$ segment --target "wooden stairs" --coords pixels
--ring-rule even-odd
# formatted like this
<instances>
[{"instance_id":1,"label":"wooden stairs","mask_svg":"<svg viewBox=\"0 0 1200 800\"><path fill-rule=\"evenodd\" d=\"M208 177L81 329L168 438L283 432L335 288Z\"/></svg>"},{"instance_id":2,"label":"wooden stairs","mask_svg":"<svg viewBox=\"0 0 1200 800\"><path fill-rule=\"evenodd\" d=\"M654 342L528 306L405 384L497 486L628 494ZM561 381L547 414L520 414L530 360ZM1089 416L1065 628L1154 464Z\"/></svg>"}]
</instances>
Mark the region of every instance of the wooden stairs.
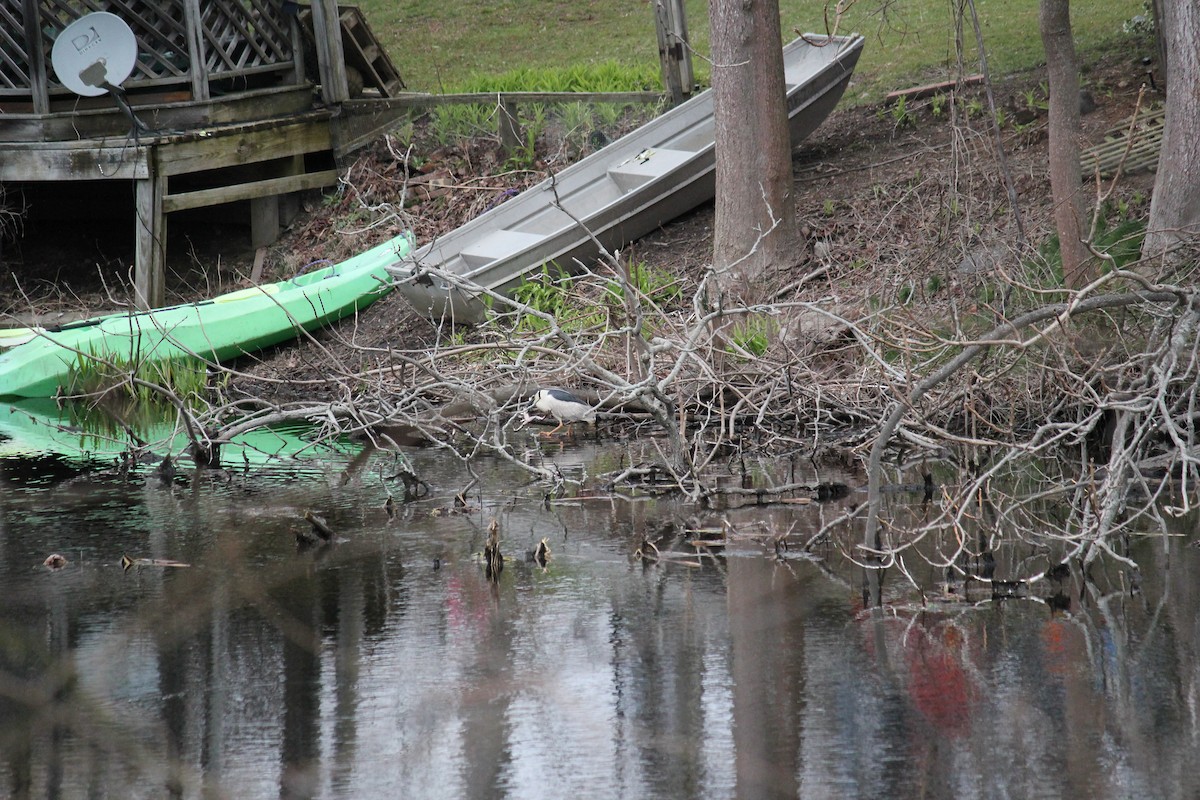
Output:
<instances>
[{"instance_id":1,"label":"wooden stairs","mask_svg":"<svg viewBox=\"0 0 1200 800\"><path fill-rule=\"evenodd\" d=\"M404 90L405 84L390 58L369 26L363 13L359 7L339 4L338 9L345 63L361 75L363 89L373 88L384 98L395 98ZM310 7L303 7L299 15L306 36L313 37L312 13Z\"/></svg>"}]
</instances>

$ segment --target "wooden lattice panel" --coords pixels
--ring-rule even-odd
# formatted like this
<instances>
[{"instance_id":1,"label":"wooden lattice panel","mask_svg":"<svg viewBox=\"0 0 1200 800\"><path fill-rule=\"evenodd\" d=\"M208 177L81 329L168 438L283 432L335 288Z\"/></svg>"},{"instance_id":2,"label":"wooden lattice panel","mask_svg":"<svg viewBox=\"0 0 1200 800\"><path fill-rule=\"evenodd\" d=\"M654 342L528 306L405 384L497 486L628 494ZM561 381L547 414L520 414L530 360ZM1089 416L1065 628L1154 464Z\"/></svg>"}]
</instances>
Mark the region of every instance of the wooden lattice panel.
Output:
<instances>
[{"instance_id":1,"label":"wooden lattice panel","mask_svg":"<svg viewBox=\"0 0 1200 800\"><path fill-rule=\"evenodd\" d=\"M27 93L31 84L31 71L29 54L25 45L24 30L24 15L19 3L4 2L0 6L0 95L14 92Z\"/></svg>"},{"instance_id":2,"label":"wooden lattice panel","mask_svg":"<svg viewBox=\"0 0 1200 800\"><path fill-rule=\"evenodd\" d=\"M205 46L205 66L210 74L246 71L256 71L260 68L291 63L292 48L290 26L282 11L282 4L275 0L211 0L201 5L201 16Z\"/></svg>"},{"instance_id":3,"label":"wooden lattice panel","mask_svg":"<svg viewBox=\"0 0 1200 800\"><path fill-rule=\"evenodd\" d=\"M1106 132L1102 142L1083 151L1081 155L1082 174L1085 181L1090 180L1098 171L1101 177L1112 177L1118 169L1127 174L1157 170L1165 123L1165 107L1159 106L1154 108L1142 109L1136 118Z\"/></svg>"},{"instance_id":4,"label":"wooden lattice panel","mask_svg":"<svg viewBox=\"0 0 1200 800\"><path fill-rule=\"evenodd\" d=\"M70 23L91 12L107 10L129 23L138 43L138 56L133 73L124 85L126 89L188 85L191 81L189 38L185 0L37 0L39 23L30 27L39 41L31 48L27 40L22 0L0 0L0 96L28 95L33 83L33 55L40 46L49 87L57 93L64 91L50 64L50 53L57 34ZM198 38L204 50L198 61L210 77L227 78L238 74L290 69L293 65L291 23L278 0L197 0L200 13Z\"/></svg>"},{"instance_id":5,"label":"wooden lattice panel","mask_svg":"<svg viewBox=\"0 0 1200 800\"><path fill-rule=\"evenodd\" d=\"M185 16L182 0L40 0L42 43L47 64L56 33L78 18L94 11L107 11L116 15L129 24L138 42L139 56L126 87L182 82L188 74L188 55ZM48 66L50 83L56 87L61 85Z\"/></svg>"}]
</instances>

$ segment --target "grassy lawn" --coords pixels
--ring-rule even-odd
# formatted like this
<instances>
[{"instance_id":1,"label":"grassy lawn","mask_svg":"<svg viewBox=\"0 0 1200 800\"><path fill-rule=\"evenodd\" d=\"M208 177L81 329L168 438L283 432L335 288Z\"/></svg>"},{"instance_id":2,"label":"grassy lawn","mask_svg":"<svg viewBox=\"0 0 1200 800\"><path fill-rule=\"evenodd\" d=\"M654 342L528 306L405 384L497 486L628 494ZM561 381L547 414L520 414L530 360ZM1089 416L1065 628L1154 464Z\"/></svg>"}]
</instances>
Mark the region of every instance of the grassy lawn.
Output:
<instances>
[{"instance_id":1,"label":"grassy lawn","mask_svg":"<svg viewBox=\"0 0 1200 800\"><path fill-rule=\"evenodd\" d=\"M380 37L410 89L421 91L456 91L474 74L494 75L523 67L538 69L615 61L627 65L658 64L651 0L398 0L351 0L362 6L375 33ZM848 100L871 103L893 88L945 77L954 60L954 28L950 0L891 0L885 13L878 10L885 0L858 0L843 22L842 30L862 33L869 39ZM1033 67L1043 60L1037 25L1037 0L976 0L992 72L997 75ZM1108 0L1076 4L1073 25L1083 60L1101 44L1122 36L1122 23L1143 10L1141 0ZM794 30L823 31L825 0L780 0L785 41L793 37ZM707 1L685 0L692 45L700 55L708 52ZM696 59L696 72L706 82L708 64ZM974 33L967 24L966 37L973 53Z\"/></svg>"}]
</instances>

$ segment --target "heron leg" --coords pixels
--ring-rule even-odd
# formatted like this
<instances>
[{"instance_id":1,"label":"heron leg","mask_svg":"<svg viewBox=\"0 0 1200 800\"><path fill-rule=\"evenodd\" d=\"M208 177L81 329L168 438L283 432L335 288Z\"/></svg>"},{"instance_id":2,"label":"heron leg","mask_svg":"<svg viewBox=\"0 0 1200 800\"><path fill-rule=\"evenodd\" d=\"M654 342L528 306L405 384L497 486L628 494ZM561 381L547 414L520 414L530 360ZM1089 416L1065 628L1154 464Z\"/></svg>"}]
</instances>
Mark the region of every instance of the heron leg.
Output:
<instances>
[{"instance_id":1,"label":"heron leg","mask_svg":"<svg viewBox=\"0 0 1200 800\"><path fill-rule=\"evenodd\" d=\"M547 432L543 432L543 436L549 437L552 436L564 427L565 422L561 421L557 427L551 431Z\"/></svg>"}]
</instances>

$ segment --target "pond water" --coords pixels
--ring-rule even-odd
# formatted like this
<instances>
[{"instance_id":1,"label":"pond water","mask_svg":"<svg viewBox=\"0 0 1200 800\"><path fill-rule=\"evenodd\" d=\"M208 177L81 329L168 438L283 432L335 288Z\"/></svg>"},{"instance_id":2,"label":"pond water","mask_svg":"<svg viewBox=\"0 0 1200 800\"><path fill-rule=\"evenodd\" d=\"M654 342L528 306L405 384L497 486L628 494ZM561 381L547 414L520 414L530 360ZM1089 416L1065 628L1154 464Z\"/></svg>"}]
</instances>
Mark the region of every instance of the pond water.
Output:
<instances>
[{"instance_id":1,"label":"pond water","mask_svg":"<svg viewBox=\"0 0 1200 800\"><path fill-rule=\"evenodd\" d=\"M775 558L769 537L790 530L799 540L857 500L704 512L663 498L617 498L577 492L550 499L512 464L480 458L467 509L455 509L453 497L471 481L461 462L437 451L416 450L410 462L433 492L390 515L383 509L395 470L394 456L322 453L317 460L199 474L186 469L168 483L146 467L127 476L104 459L85 468L56 455L0 457L0 744L0 797L355 798L1192 797L1200 783L1200 553L1182 538L1134 540L1131 553L1141 566L1140 584L1131 588L1115 568L1093 585L1069 578L1054 596L919 605L894 574L884 609L863 610L861 571L829 546L819 560ZM644 537L666 550L687 551L688 530L718 527L722 521L744 531L720 558L641 560L633 556ZM623 457L610 446L541 442L526 455L555 462L572 478ZM306 509L322 515L340 539L332 545L299 547ZM506 561L497 581L490 581L479 557L494 519ZM525 557L544 538L552 554L544 567ZM121 563L122 557L186 562L187 567ZM792 467L805 481L840 480L807 467ZM68 559L58 571L41 565L51 552Z\"/></svg>"}]
</instances>

